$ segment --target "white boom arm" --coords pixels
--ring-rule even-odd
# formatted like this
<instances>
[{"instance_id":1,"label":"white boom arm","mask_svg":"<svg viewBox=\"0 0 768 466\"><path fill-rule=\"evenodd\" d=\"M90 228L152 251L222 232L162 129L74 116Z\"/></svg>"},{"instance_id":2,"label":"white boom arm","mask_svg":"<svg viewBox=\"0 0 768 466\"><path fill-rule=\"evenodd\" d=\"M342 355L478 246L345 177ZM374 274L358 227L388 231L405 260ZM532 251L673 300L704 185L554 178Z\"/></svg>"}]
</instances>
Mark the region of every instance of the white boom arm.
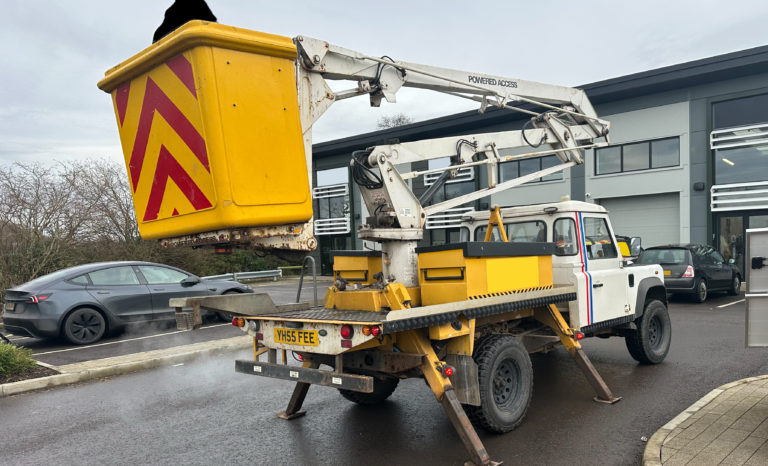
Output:
<instances>
[{"instance_id":1,"label":"white boom arm","mask_svg":"<svg viewBox=\"0 0 768 466\"><path fill-rule=\"evenodd\" d=\"M599 118L584 91L579 89L395 61L387 57L378 58L329 44L319 40L300 36L294 39L299 51L297 72L302 122L308 165L311 170L311 127L334 101L368 94L372 106L379 107L383 98L394 104L397 91L403 87L421 88L478 101L482 113L490 105L534 115L523 130L426 140L373 147L353 155L353 173L369 212L373 215L371 224L363 225L358 231L359 238L382 242L384 275L393 281L395 276L408 287L417 285L414 245L422 237L426 216L520 185L537 178L583 163L582 150L609 145L610 123ZM437 187L456 174L457 168L486 165L488 170L488 187L460 197L425 207ZM562 164L503 183L497 183L497 163L510 160L554 154L561 160ZM400 174L395 164L451 157L452 167ZM417 199L405 181L428 173L445 172L422 199ZM550 149L514 156L499 156L499 150L526 147L537 148L546 142ZM333 93L325 79L355 81L358 87ZM605 142L594 142L599 138L605 138Z\"/></svg>"}]
</instances>

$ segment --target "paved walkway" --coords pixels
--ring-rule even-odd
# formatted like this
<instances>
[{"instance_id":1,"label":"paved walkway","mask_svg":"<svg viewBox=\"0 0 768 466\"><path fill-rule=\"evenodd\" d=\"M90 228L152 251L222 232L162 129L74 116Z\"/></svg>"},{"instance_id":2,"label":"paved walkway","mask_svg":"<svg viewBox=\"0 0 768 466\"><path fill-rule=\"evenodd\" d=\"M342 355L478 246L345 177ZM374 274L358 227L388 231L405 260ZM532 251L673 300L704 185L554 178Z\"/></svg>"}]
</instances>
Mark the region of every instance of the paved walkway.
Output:
<instances>
[{"instance_id":1,"label":"paved walkway","mask_svg":"<svg viewBox=\"0 0 768 466\"><path fill-rule=\"evenodd\" d=\"M654 440L661 445L661 465L666 466L694 466L725 465L768 466L768 375L746 379L722 386L702 399L661 429L649 443L648 447L652 449Z\"/></svg>"}]
</instances>

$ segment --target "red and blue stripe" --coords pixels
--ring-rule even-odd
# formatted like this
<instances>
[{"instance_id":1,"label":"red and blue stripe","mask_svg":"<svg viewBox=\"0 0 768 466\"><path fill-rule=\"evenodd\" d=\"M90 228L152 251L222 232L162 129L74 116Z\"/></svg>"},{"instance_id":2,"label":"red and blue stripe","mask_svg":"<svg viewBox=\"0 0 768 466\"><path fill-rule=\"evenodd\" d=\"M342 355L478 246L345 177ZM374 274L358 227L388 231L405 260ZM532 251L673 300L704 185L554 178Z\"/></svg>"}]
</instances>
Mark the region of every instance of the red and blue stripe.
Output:
<instances>
[{"instance_id":1,"label":"red and blue stripe","mask_svg":"<svg viewBox=\"0 0 768 466\"><path fill-rule=\"evenodd\" d=\"M589 326L594 320L593 311L592 288L592 277L588 270L587 254L582 215L580 212L576 214L577 236L577 241L579 244L579 253L582 264L582 273L585 275L586 287L587 317Z\"/></svg>"}]
</instances>

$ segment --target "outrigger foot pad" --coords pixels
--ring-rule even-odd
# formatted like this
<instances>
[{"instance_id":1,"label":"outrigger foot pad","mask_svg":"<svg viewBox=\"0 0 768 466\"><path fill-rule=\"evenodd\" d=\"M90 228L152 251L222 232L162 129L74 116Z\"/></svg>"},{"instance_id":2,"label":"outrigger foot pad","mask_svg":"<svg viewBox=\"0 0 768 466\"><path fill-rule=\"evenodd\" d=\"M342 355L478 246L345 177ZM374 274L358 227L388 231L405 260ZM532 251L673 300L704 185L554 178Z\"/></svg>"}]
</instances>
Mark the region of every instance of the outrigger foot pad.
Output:
<instances>
[{"instance_id":1,"label":"outrigger foot pad","mask_svg":"<svg viewBox=\"0 0 768 466\"><path fill-rule=\"evenodd\" d=\"M594 397L594 401L601 403L608 404L613 404L621 400L623 398L621 397L613 397L610 399L603 399L599 397Z\"/></svg>"},{"instance_id":2,"label":"outrigger foot pad","mask_svg":"<svg viewBox=\"0 0 768 466\"><path fill-rule=\"evenodd\" d=\"M285 411L277 414L277 417L286 420L291 420L300 417L304 416L306 413L306 411L299 411L292 414L288 414L287 415Z\"/></svg>"}]
</instances>

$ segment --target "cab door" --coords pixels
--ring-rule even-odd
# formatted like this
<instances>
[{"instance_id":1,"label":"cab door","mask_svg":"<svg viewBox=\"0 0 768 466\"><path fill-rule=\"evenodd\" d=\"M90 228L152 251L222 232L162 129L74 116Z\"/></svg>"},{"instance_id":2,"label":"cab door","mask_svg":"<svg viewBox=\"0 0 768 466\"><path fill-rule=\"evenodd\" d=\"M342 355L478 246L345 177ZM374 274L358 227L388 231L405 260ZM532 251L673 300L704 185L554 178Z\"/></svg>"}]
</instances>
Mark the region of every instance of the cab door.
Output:
<instances>
[{"instance_id":1,"label":"cab door","mask_svg":"<svg viewBox=\"0 0 768 466\"><path fill-rule=\"evenodd\" d=\"M617 244L606 217L587 213L577 213L580 245L584 264L584 273L589 283L588 288L591 295L588 301L588 325L592 325L609 320L627 316L631 312L628 306L628 275L626 270L620 266L622 258L618 251Z\"/></svg>"}]
</instances>

